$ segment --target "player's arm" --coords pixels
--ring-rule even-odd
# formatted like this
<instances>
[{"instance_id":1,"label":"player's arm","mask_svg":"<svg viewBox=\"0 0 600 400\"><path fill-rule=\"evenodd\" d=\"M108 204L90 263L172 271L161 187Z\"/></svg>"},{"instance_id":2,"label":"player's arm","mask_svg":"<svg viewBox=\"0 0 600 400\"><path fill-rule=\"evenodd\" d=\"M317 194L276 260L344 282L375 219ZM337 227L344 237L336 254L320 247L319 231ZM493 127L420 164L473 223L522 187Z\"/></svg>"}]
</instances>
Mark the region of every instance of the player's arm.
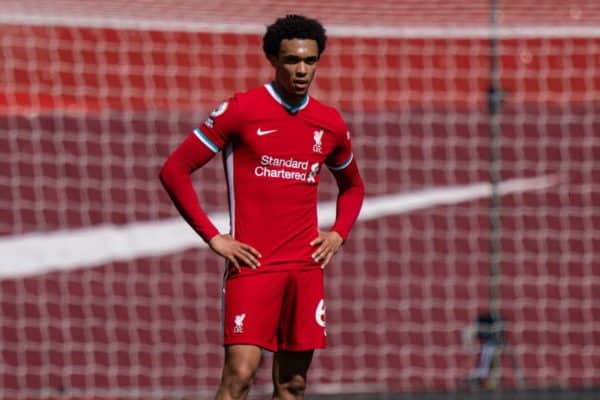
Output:
<instances>
[{"instance_id":1,"label":"player's arm","mask_svg":"<svg viewBox=\"0 0 600 400\"><path fill-rule=\"evenodd\" d=\"M216 154L205 146L194 134L190 134L175 150L166 160L159 174L159 178L177 209L185 220L207 244L214 237L220 233L210 220L200 205L199 201L191 180L191 175L194 171L207 163Z\"/></svg>"},{"instance_id":2,"label":"player's arm","mask_svg":"<svg viewBox=\"0 0 600 400\"><path fill-rule=\"evenodd\" d=\"M324 268L337 252L348 236L351 229L359 214L365 195L365 189L364 184L359 172L356 162L352 156L348 164L343 166L343 168L331 168L339 190L336 205L336 219L332 229L328 232L319 232L319 236L309 244L318 247L312 256L315 261L321 263Z\"/></svg>"},{"instance_id":3,"label":"player's arm","mask_svg":"<svg viewBox=\"0 0 600 400\"><path fill-rule=\"evenodd\" d=\"M332 172L336 180L339 191L336 206L336 219L332 231L337 232L345 242L360 212L365 195L365 188L364 183L358 169L357 162L353 159L344 169L334 170Z\"/></svg>"},{"instance_id":4,"label":"player's arm","mask_svg":"<svg viewBox=\"0 0 600 400\"><path fill-rule=\"evenodd\" d=\"M182 216L210 247L216 253L227 259L235 268L239 270L241 262L255 269L259 264L258 259L260 255L254 248L236 240L229 234L221 234L207 216L200 204L191 181L191 174L210 160L225 144L229 140L232 133L239 131L239 124L241 120L236 99L232 98L229 102L224 102L212 112L201 128L195 129L193 133L169 156L160 172L160 179L176 207Z\"/></svg>"},{"instance_id":5,"label":"player's arm","mask_svg":"<svg viewBox=\"0 0 600 400\"><path fill-rule=\"evenodd\" d=\"M229 260L236 269L240 269L240 261L254 268L260 265L258 261L260 254L252 247L236 240L230 234L221 234L208 217L201 206L191 180L191 174L210 160L216 154L202 143L193 133L168 157L161 170L159 176L162 183L179 212L188 224L195 230L214 252Z\"/></svg>"}]
</instances>

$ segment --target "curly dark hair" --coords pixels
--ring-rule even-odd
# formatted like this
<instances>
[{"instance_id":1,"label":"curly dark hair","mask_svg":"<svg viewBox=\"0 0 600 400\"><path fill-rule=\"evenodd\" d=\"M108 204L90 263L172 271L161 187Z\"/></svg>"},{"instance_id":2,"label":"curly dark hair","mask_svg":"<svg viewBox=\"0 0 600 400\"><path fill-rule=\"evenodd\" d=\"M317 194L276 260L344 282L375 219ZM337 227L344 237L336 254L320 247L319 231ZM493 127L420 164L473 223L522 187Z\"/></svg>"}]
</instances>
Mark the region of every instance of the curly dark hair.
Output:
<instances>
[{"instance_id":1,"label":"curly dark hair","mask_svg":"<svg viewBox=\"0 0 600 400\"><path fill-rule=\"evenodd\" d=\"M279 52L282 39L312 39L316 41L318 46L318 50L319 58L325 49L327 39L325 29L318 20L309 18L301 15L290 14L278 19L272 24L268 26L266 32L263 37L263 49L267 57L272 56L277 56Z\"/></svg>"}]
</instances>

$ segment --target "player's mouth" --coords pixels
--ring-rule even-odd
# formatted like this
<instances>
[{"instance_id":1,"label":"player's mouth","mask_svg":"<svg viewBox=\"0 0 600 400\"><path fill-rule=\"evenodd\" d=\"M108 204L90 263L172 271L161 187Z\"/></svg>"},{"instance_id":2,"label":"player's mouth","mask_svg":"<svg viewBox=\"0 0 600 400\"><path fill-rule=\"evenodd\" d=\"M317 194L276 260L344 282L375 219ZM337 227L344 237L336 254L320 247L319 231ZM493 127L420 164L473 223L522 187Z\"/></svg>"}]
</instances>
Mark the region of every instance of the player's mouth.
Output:
<instances>
[{"instance_id":1,"label":"player's mouth","mask_svg":"<svg viewBox=\"0 0 600 400\"><path fill-rule=\"evenodd\" d=\"M307 90L309 85L309 81L303 80L294 80L293 83L294 89L297 91L302 91Z\"/></svg>"}]
</instances>

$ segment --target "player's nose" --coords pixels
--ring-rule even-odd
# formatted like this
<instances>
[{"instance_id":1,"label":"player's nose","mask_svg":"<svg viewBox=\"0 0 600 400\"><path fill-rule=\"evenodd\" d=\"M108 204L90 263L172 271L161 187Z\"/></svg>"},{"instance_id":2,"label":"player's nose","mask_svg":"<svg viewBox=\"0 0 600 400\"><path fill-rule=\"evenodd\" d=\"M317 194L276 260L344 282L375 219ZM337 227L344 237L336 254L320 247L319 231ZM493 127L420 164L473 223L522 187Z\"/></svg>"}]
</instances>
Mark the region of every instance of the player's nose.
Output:
<instances>
[{"instance_id":1,"label":"player's nose","mask_svg":"<svg viewBox=\"0 0 600 400\"><path fill-rule=\"evenodd\" d=\"M298 63L296 70L296 74L299 75L306 75L308 70L306 63L302 62L302 61Z\"/></svg>"}]
</instances>

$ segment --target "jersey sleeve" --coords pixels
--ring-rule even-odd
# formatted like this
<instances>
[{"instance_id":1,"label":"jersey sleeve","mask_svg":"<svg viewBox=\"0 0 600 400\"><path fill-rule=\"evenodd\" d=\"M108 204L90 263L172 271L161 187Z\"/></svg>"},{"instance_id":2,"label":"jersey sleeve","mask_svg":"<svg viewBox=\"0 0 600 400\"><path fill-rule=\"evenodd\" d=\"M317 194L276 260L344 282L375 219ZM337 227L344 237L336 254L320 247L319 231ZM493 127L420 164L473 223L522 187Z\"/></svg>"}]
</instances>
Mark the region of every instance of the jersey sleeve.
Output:
<instances>
[{"instance_id":1,"label":"jersey sleeve","mask_svg":"<svg viewBox=\"0 0 600 400\"><path fill-rule=\"evenodd\" d=\"M346 125L340 116L335 128L334 133L336 140L336 144L334 150L326 159L326 164L331 170L336 171L346 168L352 162L353 158L351 139L350 133Z\"/></svg>"},{"instance_id":2,"label":"jersey sleeve","mask_svg":"<svg viewBox=\"0 0 600 400\"><path fill-rule=\"evenodd\" d=\"M336 206L336 218L332 230L338 232L343 239L346 240L354 223L358 217L365 195L365 188L353 155L350 133L342 118L338 113L338 118L333 130L336 140L336 144L332 152L326 159L326 164L332 172L336 180L339 190Z\"/></svg>"},{"instance_id":3,"label":"jersey sleeve","mask_svg":"<svg viewBox=\"0 0 600 400\"><path fill-rule=\"evenodd\" d=\"M200 141L209 149L214 153L216 153L223 149L227 144L238 135L243 124L243 117L238 96L236 95L220 104L212 111L204 122L200 127L195 128L193 132Z\"/></svg>"},{"instance_id":4,"label":"jersey sleeve","mask_svg":"<svg viewBox=\"0 0 600 400\"><path fill-rule=\"evenodd\" d=\"M168 157L159 174L160 179L169 195L182 216L199 235L207 242L220 233L207 216L199 202L198 198L191 181L191 174L206 163L230 141L237 135L242 123L238 100L235 96L214 109L202 125L194 130L178 148Z\"/></svg>"},{"instance_id":5,"label":"jersey sleeve","mask_svg":"<svg viewBox=\"0 0 600 400\"><path fill-rule=\"evenodd\" d=\"M333 170L332 172L336 180L339 190L336 206L336 219L332 230L338 232L343 239L346 240L352 227L359 215L365 195L365 189L363 181L361 177L355 160L353 159L345 168L338 170Z\"/></svg>"},{"instance_id":6,"label":"jersey sleeve","mask_svg":"<svg viewBox=\"0 0 600 400\"><path fill-rule=\"evenodd\" d=\"M200 204L191 180L191 175L194 171L207 163L215 154L195 138L191 133L183 143L178 146L175 150L167 159L161 169L159 176L163 185L179 212L192 228L207 242L219 233L217 229L207 216Z\"/></svg>"}]
</instances>

